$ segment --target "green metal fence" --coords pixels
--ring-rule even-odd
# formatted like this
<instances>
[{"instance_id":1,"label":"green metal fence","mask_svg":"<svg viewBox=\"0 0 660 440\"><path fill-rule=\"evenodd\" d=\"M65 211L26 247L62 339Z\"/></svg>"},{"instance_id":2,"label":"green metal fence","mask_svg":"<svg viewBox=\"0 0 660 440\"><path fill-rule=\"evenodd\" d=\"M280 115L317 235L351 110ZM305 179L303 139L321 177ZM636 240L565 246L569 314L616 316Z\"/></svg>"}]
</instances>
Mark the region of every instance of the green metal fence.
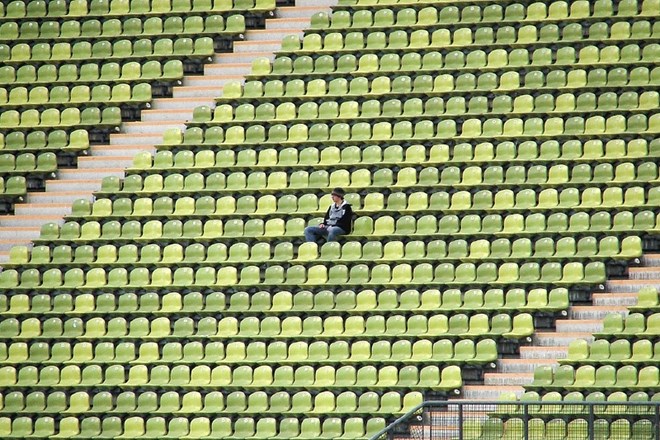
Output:
<instances>
[{"instance_id":1,"label":"green metal fence","mask_svg":"<svg viewBox=\"0 0 660 440\"><path fill-rule=\"evenodd\" d=\"M410 411L373 436L371 440L413 439L418 440L443 440L447 439L464 440L488 439L585 440L597 439L622 440L660 440L660 402L555 401L551 402L426 401Z\"/></svg>"}]
</instances>

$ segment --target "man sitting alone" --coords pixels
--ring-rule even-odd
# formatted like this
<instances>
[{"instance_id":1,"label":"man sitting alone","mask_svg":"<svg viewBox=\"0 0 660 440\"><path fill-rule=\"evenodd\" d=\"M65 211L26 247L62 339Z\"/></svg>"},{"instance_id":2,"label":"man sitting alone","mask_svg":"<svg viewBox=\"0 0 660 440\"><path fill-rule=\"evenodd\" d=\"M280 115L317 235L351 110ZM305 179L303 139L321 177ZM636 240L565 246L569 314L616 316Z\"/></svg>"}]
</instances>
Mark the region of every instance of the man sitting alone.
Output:
<instances>
[{"instance_id":1,"label":"man sitting alone","mask_svg":"<svg viewBox=\"0 0 660 440\"><path fill-rule=\"evenodd\" d=\"M325 215L323 222L318 226L309 226L304 229L305 240L308 242L317 242L322 237L327 237L327 242L337 241L338 236L347 234L351 232L353 211L350 204L344 200L345 192L342 188L335 188L331 194L333 202L328 209Z\"/></svg>"}]
</instances>

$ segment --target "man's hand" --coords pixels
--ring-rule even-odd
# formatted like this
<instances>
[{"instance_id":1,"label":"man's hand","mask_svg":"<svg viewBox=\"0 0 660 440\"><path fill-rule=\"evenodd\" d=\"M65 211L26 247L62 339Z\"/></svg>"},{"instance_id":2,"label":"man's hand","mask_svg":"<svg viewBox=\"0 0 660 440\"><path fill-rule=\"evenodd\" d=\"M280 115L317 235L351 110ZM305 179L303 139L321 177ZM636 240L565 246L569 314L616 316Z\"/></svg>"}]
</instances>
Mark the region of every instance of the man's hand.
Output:
<instances>
[{"instance_id":1,"label":"man's hand","mask_svg":"<svg viewBox=\"0 0 660 440\"><path fill-rule=\"evenodd\" d=\"M322 223L319 225L319 228L326 228L326 225Z\"/></svg>"}]
</instances>

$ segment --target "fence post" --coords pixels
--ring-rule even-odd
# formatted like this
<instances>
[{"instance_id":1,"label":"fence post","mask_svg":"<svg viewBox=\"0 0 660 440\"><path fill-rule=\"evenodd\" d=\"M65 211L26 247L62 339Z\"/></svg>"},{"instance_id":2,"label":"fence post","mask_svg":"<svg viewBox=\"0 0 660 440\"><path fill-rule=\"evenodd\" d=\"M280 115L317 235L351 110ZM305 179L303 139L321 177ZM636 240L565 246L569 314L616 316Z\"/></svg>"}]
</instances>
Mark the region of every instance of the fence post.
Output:
<instances>
[{"instance_id":1,"label":"fence post","mask_svg":"<svg viewBox=\"0 0 660 440\"><path fill-rule=\"evenodd\" d=\"M657 440L660 439L660 405L656 404L655 407L654 415L655 421L655 434L654 438Z\"/></svg>"},{"instance_id":2,"label":"fence post","mask_svg":"<svg viewBox=\"0 0 660 440\"><path fill-rule=\"evenodd\" d=\"M529 405L528 407L527 402L523 403L523 438L524 440L528 440L529 436L529 431L528 433L529 426L528 421L529 423L529 416L528 411Z\"/></svg>"},{"instance_id":3,"label":"fence post","mask_svg":"<svg viewBox=\"0 0 660 440\"><path fill-rule=\"evenodd\" d=\"M423 439L427 438L427 431L426 427L428 424L428 439L433 440L433 415L432 417L433 409L433 405L423 408L421 415L417 416L422 425L422 433L421 438Z\"/></svg>"},{"instance_id":4,"label":"fence post","mask_svg":"<svg viewBox=\"0 0 660 440\"><path fill-rule=\"evenodd\" d=\"M463 404L459 402L458 407L458 427L459 433L458 438L459 440L463 440L464 436L463 427Z\"/></svg>"},{"instance_id":5,"label":"fence post","mask_svg":"<svg viewBox=\"0 0 660 440\"><path fill-rule=\"evenodd\" d=\"M588 405L589 410L588 427L588 438L590 439L594 439L594 407L593 403Z\"/></svg>"}]
</instances>

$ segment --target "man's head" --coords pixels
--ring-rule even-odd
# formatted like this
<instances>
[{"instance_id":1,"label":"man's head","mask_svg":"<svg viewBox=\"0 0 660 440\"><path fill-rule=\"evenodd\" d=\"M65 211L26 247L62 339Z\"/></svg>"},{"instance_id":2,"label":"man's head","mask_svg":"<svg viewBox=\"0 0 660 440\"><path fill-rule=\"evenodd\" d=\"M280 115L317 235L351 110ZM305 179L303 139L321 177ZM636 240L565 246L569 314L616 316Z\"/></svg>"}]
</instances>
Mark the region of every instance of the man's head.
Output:
<instances>
[{"instance_id":1,"label":"man's head","mask_svg":"<svg viewBox=\"0 0 660 440\"><path fill-rule=\"evenodd\" d=\"M344 199L345 195L345 191L341 188L336 188L332 191L331 195L332 199L335 204L340 204Z\"/></svg>"}]
</instances>

